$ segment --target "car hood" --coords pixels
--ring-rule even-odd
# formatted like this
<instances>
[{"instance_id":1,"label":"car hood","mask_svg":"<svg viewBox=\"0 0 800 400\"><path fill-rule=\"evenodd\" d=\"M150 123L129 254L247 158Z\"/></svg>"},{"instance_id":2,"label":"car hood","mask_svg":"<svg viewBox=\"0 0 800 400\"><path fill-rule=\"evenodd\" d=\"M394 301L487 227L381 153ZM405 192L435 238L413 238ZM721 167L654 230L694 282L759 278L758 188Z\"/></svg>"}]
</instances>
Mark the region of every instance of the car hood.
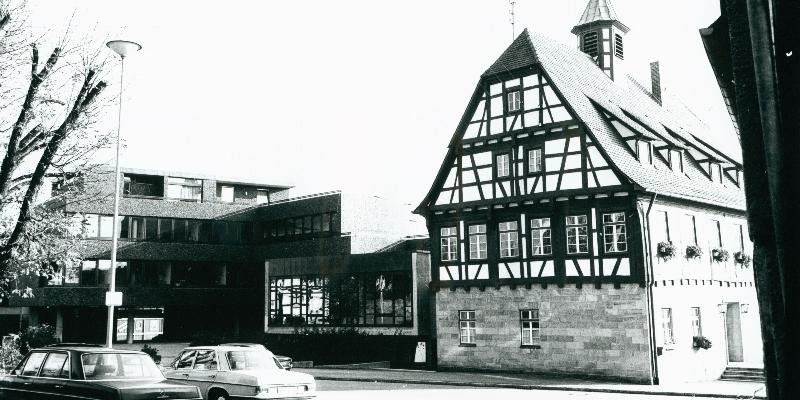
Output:
<instances>
[{"instance_id":1,"label":"car hood","mask_svg":"<svg viewBox=\"0 0 800 400\"><path fill-rule=\"evenodd\" d=\"M262 386L283 384L287 384L291 385L296 384L307 384L314 383L314 378L309 374L291 371L268 369L259 370L258 368L253 370L242 370L230 371L231 374L247 377L254 378L258 385Z\"/></svg>"}]
</instances>

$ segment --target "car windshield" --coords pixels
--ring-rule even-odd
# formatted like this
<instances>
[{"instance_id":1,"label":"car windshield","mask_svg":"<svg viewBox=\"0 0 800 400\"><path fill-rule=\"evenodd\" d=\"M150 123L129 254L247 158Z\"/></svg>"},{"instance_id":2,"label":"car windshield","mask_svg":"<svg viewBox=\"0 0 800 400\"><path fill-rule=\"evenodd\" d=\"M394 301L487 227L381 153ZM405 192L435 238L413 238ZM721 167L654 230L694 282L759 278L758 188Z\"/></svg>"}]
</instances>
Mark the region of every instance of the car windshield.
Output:
<instances>
[{"instance_id":1,"label":"car windshield","mask_svg":"<svg viewBox=\"0 0 800 400\"><path fill-rule=\"evenodd\" d=\"M85 379L90 380L113 379L143 379L156 378L163 379L163 375L150 357L146 354L116 353L94 353L82 355L81 360Z\"/></svg>"},{"instance_id":2,"label":"car windshield","mask_svg":"<svg viewBox=\"0 0 800 400\"><path fill-rule=\"evenodd\" d=\"M270 352L253 350L255 351L230 351L226 353L226 356L231 370L243 370L266 369L280 369Z\"/></svg>"}]
</instances>

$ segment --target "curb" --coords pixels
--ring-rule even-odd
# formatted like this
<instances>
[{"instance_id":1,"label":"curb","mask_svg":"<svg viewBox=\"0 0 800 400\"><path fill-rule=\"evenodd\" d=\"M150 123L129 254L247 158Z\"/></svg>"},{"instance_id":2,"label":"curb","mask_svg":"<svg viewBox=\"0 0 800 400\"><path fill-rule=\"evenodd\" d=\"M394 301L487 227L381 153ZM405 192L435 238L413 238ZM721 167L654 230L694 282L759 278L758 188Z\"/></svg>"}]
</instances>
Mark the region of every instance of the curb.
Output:
<instances>
[{"instance_id":1,"label":"curb","mask_svg":"<svg viewBox=\"0 0 800 400\"><path fill-rule=\"evenodd\" d=\"M421 380L390 378L371 378L349 377L329 377L314 375L315 380L340 381L371 382L398 383L421 384L455 386L491 388L498 388L532 390L575 391L586 392L630 394L672 396L717 398L742 399L766 399L767 397L763 395L742 395L710 393L663 391L653 391L629 389L575 387L565 386L554 386L530 384L498 383L470 382L454 382L438 380Z\"/></svg>"}]
</instances>

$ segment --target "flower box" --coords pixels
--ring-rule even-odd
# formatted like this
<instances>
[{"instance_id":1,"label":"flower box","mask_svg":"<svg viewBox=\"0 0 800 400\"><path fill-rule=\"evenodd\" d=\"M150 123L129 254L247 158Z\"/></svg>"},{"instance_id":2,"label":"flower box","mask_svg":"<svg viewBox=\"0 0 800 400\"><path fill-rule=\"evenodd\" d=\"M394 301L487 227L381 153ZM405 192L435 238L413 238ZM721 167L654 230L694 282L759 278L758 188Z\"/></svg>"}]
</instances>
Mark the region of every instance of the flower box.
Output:
<instances>
[{"instance_id":1,"label":"flower box","mask_svg":"<svg viewBox=\"0 0 800 400\"><path fill-rule=\"evenodd\" d=\"M688 259L698 259L702 257L703 253L702 248L696 245L690 245L686 247L685 253L685 257Z\"/></svg>"},{"instance_id":2,"label":"flower box","mask_svg":"<svg viewBox=\"0 0 800 400\"><path fill-rule=\"evenodd\" d=\"M728 260L730 256L728 251L722 248L716 248L712 250L712 257L714 261L719 262L724 262Z\"/></svg>"},{"instance_id":3,"label":"flower box","mask_svg":"<svg viewBox=\"0 0 800 400\"><path fill-rule=\"evenodd\" d=\"M661 258L666 261L674 257L676 253L676 247L672 243L668 241L659 242L657 246L657 256Z\"/></svg>"},{"instance_id":4,"label":"flower box","mask_svg":"<svg viewBox=\"0 0 800 400\"><path fill-rule=\"evenodd\" d=\"M739 251L734 253L734 260L736 263L741 265L745 267L749 267L752 261L752 258L748 255L741 251Z\"/></svg>"},{"instance_id":5,"label":"flower box","mask_svg":"<svg viewBox=\"0 0 800 400\"><path fill-rule=\"evenodd\" d=\"M712 347L712 344L710 340L703 336L694 336L693 339L693 348L696 349L708 349Z\"/></svg>"}]
</instances>

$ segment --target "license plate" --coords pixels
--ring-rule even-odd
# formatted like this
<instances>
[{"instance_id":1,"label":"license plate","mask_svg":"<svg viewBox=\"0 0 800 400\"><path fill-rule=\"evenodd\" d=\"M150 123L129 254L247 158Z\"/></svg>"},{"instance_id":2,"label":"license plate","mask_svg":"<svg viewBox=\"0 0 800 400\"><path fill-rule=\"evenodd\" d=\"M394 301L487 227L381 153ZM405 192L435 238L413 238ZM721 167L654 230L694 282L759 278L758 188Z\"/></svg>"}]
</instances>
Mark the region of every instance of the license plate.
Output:
<instances>
[{"instance_id":1,"label":"license plate","mask_svg":"<svg viewBox=\"0 0 800 400\"><path fill-rule=\"evenodd\" d=\"M285 387L278 387L278 393L281 394L295 394L299 393L299 387L293 386L289 386Z\"/></svg>"}]
</instances>

